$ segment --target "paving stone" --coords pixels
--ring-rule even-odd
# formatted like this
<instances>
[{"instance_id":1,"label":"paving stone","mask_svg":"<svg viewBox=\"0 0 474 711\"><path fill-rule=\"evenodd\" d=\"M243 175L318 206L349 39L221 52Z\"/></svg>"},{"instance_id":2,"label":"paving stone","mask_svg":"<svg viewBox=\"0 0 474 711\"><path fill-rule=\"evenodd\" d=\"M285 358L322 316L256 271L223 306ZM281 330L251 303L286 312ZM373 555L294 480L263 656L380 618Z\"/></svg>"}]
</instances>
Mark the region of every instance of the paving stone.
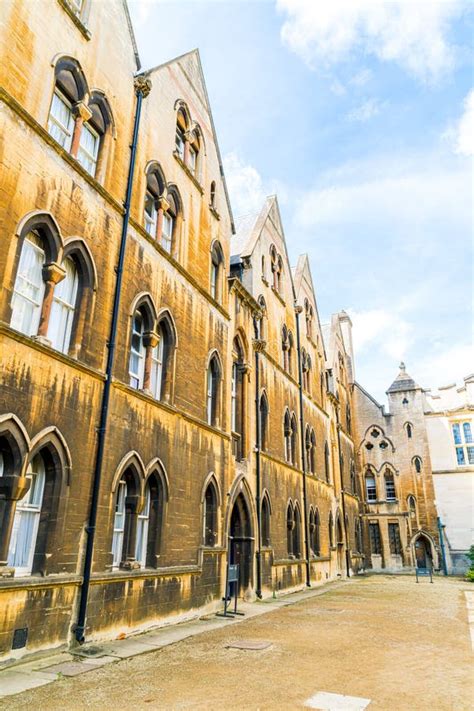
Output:
<instances>
[{"instance_id":1,"label":"paving stone","mask_svg":"<svg viewBox=\"0 0 474 711\"><path fill-rule=\"evenodd\" d=\"M52 674L47 674L32 672L23 672L11 670L5 670L0 673L0 697L8 696L20 693L29 689L49 684L55 681L56 676Z\"/></svg>"},{"instance_id":2,"label":"paving stone","mask_svg":"<svg viewBox=\"0 0 474 711\"><path fill-rule=\"evenodd\" d=\"M77 661L70 662L66 662L47 667L41 671L49 673L61 674L68 677L72 676L76 676L80 674L86 673L93 670L95 666Z\"/></svg>"},{"instance_id":3,"label":"paving stone","mask_svg":"<svg viewBox=\"0 0 474 711\"><path fill-rule=\"evenodd\" d=\"M131 638L119 642L108 647L108 652L110 656L124 659L145 653L147 651L154 651L157 647L157 645L139 641Z\"/></svg>"},{"instance_id":4,"label":"paving stone","mask_svg":"<svg viewBox=\"0 0 474 711\"><path fill-rule=\"evenodd\" d=\"M241 640L226 645L226 648L231 648L245 650L254 651L258 651L262 650L267 649L272 646L272 643L268 641L259 640Z\"/></svg>"},{"instance_id":5,"label":"paving stone","mask_svg":"<svg viewBox=\"0 0 474 711\"><path fill-rule=\"evenodd\" d=\"M369 705L371 700L366 698L343 695L320 691L313 696L304 703L304 706L322 711L362 711Z\"/></svg>"}]
</instances>

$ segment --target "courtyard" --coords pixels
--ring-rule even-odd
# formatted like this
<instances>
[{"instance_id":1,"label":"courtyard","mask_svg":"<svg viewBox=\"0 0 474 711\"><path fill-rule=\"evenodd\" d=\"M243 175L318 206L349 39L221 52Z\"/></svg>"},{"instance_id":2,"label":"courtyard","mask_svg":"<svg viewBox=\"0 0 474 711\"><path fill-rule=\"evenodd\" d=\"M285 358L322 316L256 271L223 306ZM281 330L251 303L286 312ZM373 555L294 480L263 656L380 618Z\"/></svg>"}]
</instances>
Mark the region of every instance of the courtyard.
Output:
<instances>
[{"instance_id":1,"label":"courtyard","mask_svg":"<svg viewBox=\"0 0 474 711\"><path fill-rule=\"evenodd\" d=\"M417 585L414 576L371 576L332 584L304 596L291 604L280 606L280 600L246 605L261 612L238 623L219 620L222 626L153 651L144 653L103 666L74 677L63 677L45 686L2 699L0 709L240 709L275 709L322 708L309 701L320 692L362 699L367 708L395 711L420 709L461 711L471 709L474 692L471 639L468 616L469 585L460 579L448 578L423 579ZM328 705L323 708L364 708L344 699L345 705ZM145 643L149 634L140 637Z\"/></svg>"}]
</instances>

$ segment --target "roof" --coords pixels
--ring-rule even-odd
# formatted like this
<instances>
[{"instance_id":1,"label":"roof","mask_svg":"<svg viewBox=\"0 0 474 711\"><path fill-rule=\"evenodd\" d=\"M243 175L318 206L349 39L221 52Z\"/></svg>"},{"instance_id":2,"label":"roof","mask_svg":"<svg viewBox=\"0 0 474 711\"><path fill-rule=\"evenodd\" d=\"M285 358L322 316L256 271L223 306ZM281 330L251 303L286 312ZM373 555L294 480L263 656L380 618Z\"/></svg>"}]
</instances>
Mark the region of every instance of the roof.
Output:
<instances>
[{"instance_id":1,"label":"roof","mask_svg":"<svg viewBox=\"0 0 474 711\"><path fill-rule=\"evenodd\" d=\"M400 392L418 389L420 388L407 372L404 362L400 362L400 369L399 373L389 388L386 392L389 393Z\"/></svg>"},{"instance_id":2,"label":"roof","mask_svg":"<svg viewBox=\"0 0 474 711\"><path fill-rule=\"evenodd\" d=\"M260 212L254 212L237 217L235 223L235 233L232 237L231 242L231 255L234 256L240 255L244 251L251 236Z\"/></svg>"}]
</instances>

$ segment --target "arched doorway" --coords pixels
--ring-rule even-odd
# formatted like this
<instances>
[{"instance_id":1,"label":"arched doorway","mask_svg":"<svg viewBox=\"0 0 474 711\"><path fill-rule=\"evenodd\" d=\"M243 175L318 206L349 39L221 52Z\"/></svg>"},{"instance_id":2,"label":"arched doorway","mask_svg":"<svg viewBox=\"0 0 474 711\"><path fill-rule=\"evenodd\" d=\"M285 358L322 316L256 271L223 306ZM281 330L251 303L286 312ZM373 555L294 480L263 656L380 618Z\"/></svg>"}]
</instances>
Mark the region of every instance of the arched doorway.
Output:
<instances>
[{"instance_id":1,"label":"arched doorway","mask_svg":"<svg viewBox=\"0 0 474 711\"><path fill-rule=\"evenodd\" d=\"M242 597L251 584L252 572L252 546L253 542L251 521L249 509L246 500L241 492L237 497L234 503L231 516L229 532L230 538L230 562L233 564L239 564L239 593Z\"/></svg>"},{"instance_id":2,"label":"arched doorway","mask_svg":"<svg viewBox=\"0 0 474 711\"><path fill-rule=\"evenodd\" d=\"M427 537L422 534L417 537L414 544L415 554L415 560L417 568L433 568L433 562L430 542Z\"/></svg>"}]
</instances>

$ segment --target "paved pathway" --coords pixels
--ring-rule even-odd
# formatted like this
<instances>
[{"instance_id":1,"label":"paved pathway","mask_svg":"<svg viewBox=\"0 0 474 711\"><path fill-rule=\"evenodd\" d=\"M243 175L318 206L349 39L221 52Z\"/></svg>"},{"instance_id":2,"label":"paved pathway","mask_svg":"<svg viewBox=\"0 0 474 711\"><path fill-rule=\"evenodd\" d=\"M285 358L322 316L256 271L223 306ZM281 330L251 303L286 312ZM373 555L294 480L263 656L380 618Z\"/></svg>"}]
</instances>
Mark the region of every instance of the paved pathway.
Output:
<instances>
[{"instance_id":1,"label":"paved pathway","mask_svg":"<svg viewBox=\"0 0 474 711\"><path fill-rule=\"evenodd\" d=\"M248 611L261 613L272 610L272 614L258 614L232 625L212 620L187 626L194 636L181 641L187 628L161 631L109 645L108 665L94 659L100 667L0 700L0 709L114 709L219 709L323 709L409 711L420 709L434 711L472 711L474 695L474 678L466 592L472 592L472 587L460 580L437 578L432 586L426 579L417 584L412 576L371 576L329 586L288 606L293 598L248 606ZM57 673L51 659L27 668L50 667L33 673L46 676L49 683ZM83 662L73 661L68 673L82 670ZM16 672L0 672L0 691L6 675Z\"/></svg>"}]
</instances>

